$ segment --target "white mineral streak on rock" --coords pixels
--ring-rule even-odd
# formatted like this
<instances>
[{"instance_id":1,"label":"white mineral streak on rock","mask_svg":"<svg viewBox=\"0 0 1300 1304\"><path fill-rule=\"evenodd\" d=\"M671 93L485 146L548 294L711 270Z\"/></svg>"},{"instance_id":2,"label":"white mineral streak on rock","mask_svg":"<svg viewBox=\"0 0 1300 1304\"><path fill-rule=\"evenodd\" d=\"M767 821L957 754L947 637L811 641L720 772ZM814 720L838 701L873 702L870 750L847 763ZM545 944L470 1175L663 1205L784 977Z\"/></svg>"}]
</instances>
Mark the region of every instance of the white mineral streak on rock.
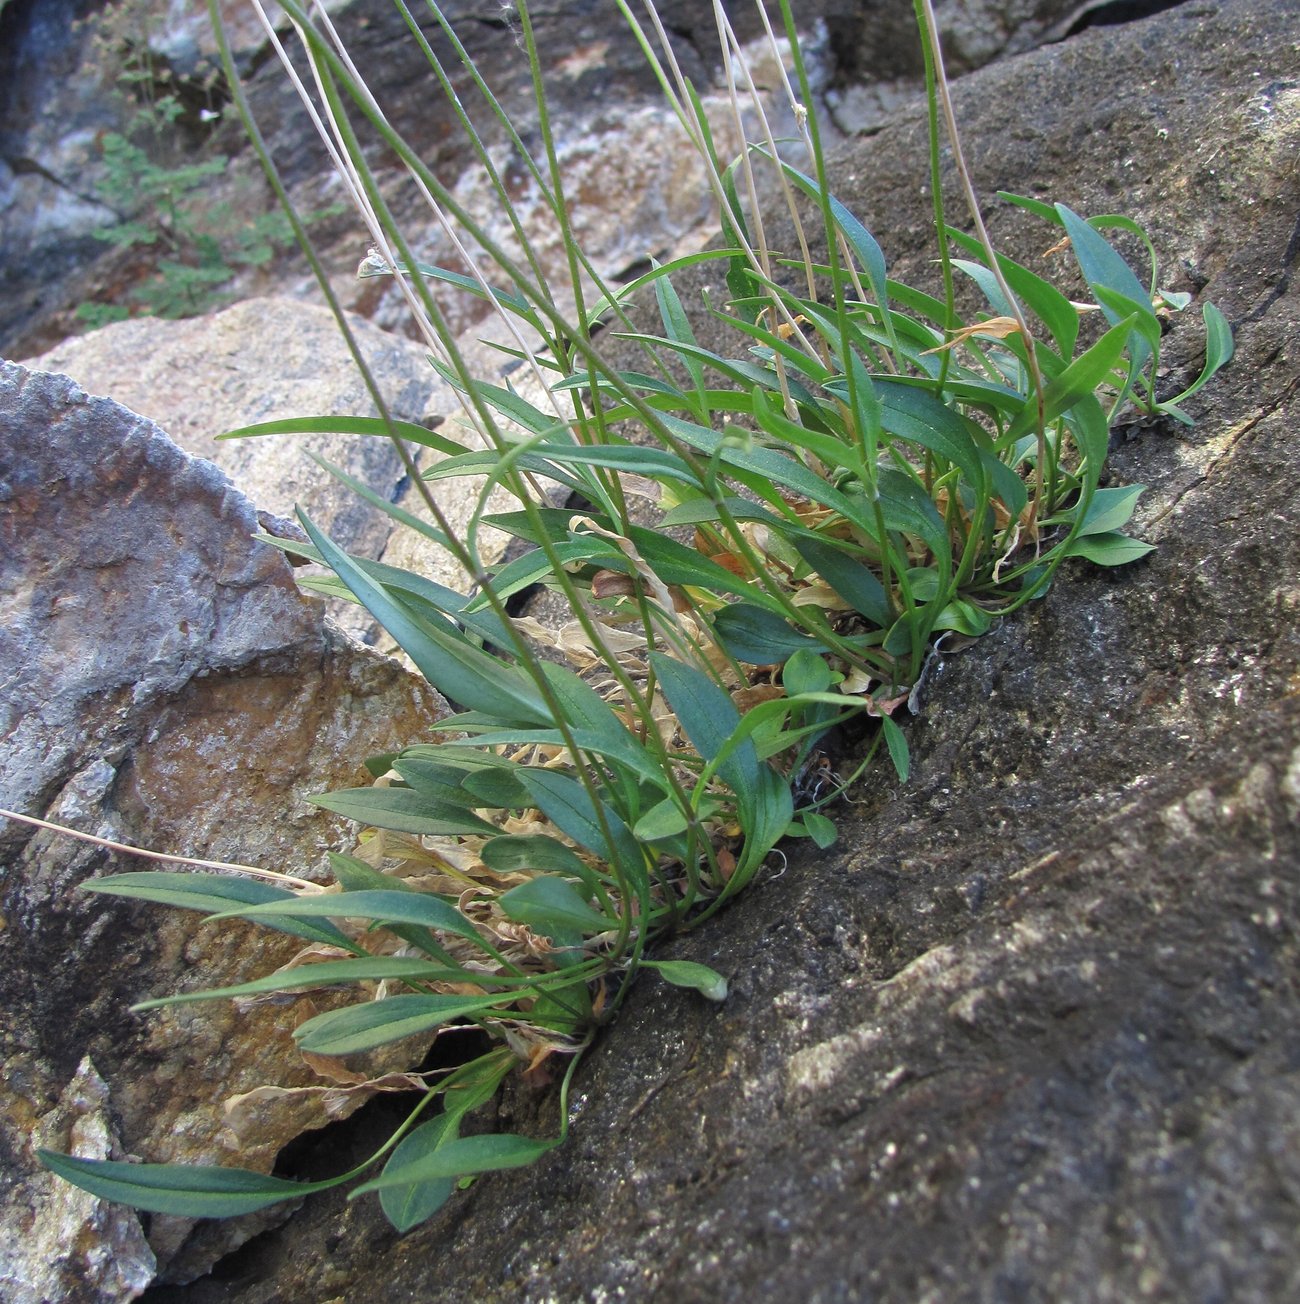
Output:
<instances>
[{"instance_id":1,"label":"white mineral streak on rock","mask_svg":"<svg viewBox=\"0 0 1300 1304\"><path fill-rule=\"evenodd\" d=\"M20 1177L0 1206L0 1296L9 1304L46 1304L53 1301L82 1301L97 1304L135 1299L151 1282L157 1265L134 1210L105 1202L39 1169ZM110 1119L108 1088L87 1055L62 1093L56 1106L33 1127L33 1147L56 1148L86 1159L122 1158Z\"/></svg>"}]
</instances>

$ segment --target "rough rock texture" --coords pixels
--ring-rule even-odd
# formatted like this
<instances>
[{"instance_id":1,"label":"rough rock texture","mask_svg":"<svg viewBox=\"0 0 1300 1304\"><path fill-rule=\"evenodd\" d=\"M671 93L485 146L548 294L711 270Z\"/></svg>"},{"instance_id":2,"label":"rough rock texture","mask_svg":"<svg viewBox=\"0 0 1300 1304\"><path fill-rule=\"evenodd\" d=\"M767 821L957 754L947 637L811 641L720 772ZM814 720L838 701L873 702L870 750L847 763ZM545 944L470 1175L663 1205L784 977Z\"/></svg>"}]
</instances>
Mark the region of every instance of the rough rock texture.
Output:
<instances>
[{"instance_id":1,"label":"rough rock texture","mask_svg":"<svg viewBox=\"0 0 1300 1304\"><path fill-rule=\"evenodd\" d=\"M321 456L385 499L427 521L429 514L396 452L387 439L347 435L288 435L217 442L216 436L245 425L293 417L375 415L375 406L331 313L323 307L285 298L250 299L208 317L179 321L145 318L115 324L68 341L25 364L36 370L67 373L90 393L104 395L161 425L184 450L214 462L263 510L283 519L265 523L272 533L298 535L294 511L298 506L347 551L415 571L461 592L470 582L451 553L372 506L314 462L308 452ZM482 448L485 441L471 428L457 396L430 366L425 347L380 329L353 314L348 323L394 417L435 427L470 449ZM460 478L430 482L429 489L456 537L464 539L482 482ZM396 646L361 607L336 601L332 609L343 628L390 653ZM496 379L503 366L501 355L475 342L464 346L480 376ZM486 565L499 560L509 537L486 526L480 534L480 554ZM540 386L522 371L510 379L522 396L545 405ZM515 500L499 489L491 500L493 510L511 510ZM425 467L440 456L410 444L415 463Z\"/></svg>"},{"instance_id":2,"label":"rough rock texture","mask_svg":"<svg viewBox=\"0 0 1300 1304\"><path fill-rule=\"evenodd\" d=\"M1139 528L1160 550L1120 573L1074 567L1039 605L940 667L912 735L914 776L905 788L879 783L843 821L841 844L821 855L805 850L673 952L717 965L732 979L732 997L720 1008L646 980L578 1077L570 1142L529 1172L486 1178L424 1228L398 1239L371 1202L322 1198L204 1282L153 1299L291 1304L374 1296L488 1304L630 1300L693 1304L762 1301L1280 1301L1300 1294L1295 1212L1300 1199L1300 668L1297 452L1289 410L1300 382L1300 297L1293 283L1299 191L1300 67L1295 16L1270 0L1223 0L1082 36L969 77L957 97L980 187L1031 188L1090 213L1126 210L1150 225L1175 281L1215 299L1238 328L1238 359L1193 405L1197 428L1134 427L1116 436L1115 481L1149 483ZM926 220L921 123L902 120L838 161L839 180L901 266L919 262ZM554 1133L555 1100L514 1098L502 1123ZM1043 233L1001 218L996 230L1012 252L1042 251ZM1195 367L1194 330L1179 326L1168 344L1177 370Z\"/></svg>"},{"instance_id":3,"label":"rough rock texture","mask_svg":"<svg viewBox=\"0 0 1300 1304\"><path fill-rule=\"evenodd\" d=\"M239 426L308 415L374 416L375 407L332 314L325 308L285 299L248 299L212 316L179 321L144 318L115 324L68 341L25 364L34 370L67 374L89 393L106 396L160 425L183 450L216 463L261 509L290 518L299 505L344 548L367 557L380 557L392 530L392 520L327 474L308 456L308 450L341 467L389 501L396 501L406 488L406 471L388 440L350 436L289 436L217 442L216 437ZM354 318L350 324L395 418L419 423L433 417L443 418L456 407L453 395L428 364L424 349Z\"/></svg>"},{"instance_id":4,"label":"rough rock texture","mask_svg":"<svg viewBox=\"0 0 1300 1304\"><path fill-rule=\"evenodd\" d=\"M441 704L397 665L356 646L326 623L321 604L303 599L279 553L251 541L256 512L213 465L185 454L153 424L106 400L89 398L70 381L3 364L0 384L0 806L121 841L182 854L315 874L328 849L349 845L345 823L302 801L307 793L364 782L363 759L426 734ZM248 1118L243 1160L267 1170L288 1139L354 1106L298 1058L289 1035L301 1015L271 1004L243 1017L232 1007L184 1007L147 1018L126 1012L133 1001L191 986L221 985L269 972L301 948L293 939L244 927L203 930L192 915L80 895L74 889L87 877L141 866L79 842L0 820L0 1294L8 1301L125 1299L147 1282L155 1254L173 1273L196 1272L248 1234L248 1227L207 1228L188 1246L189 1222L155 1218L146 1247L137 1220L70 1193L33 1163L32 1143L87 1153L212 1161L228 1158L233 1137L223 1130L222 1102L266 1082L322 1089Z\"/></svg>"}]
</instances>

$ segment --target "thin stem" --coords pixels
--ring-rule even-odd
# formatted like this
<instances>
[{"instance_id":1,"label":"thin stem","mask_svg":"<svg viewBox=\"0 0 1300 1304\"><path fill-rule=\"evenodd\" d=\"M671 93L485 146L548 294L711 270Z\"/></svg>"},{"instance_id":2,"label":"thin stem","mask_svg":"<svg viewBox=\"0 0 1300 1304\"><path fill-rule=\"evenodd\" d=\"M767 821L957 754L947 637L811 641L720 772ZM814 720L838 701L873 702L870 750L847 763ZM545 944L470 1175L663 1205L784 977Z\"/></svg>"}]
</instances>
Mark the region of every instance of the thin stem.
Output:
<instances>
[{"instance_id":1,"label":"thin stem","mask_svg":"<svg viewBox=\"0 0 1300 1304\"><path fill-rule=\"evenodd\" d=\"M1027 361L1037 406L1036 430L1037 454L1035 473L1035 493L1029 524L1031 531L1044 501L1044 469L1047 459L1044 383L1037 359L1034 339L1018 300L1006 280L984 222L979 202L963 151L944 64L938 26L931 0L918 0L924 20L922 26L934 67L936 85L960 183L988 265L1015 319L1026 348Z\"/></svg>"},{"instance_id":2,"label":"thin stem","mask_svg":"<svg viewBox=\"0 0 1300 1304\"><path fill-rule=\"evenodd\" d=\"M79 831L64 825L17 813L0 808L0 817L55 832L113 851L166 863L184 864L222 871L234 872L311 893L321 893L327 889L321 884L276 871L234 862L224 862L158 852Z\"/></svg>"}]
</instances>

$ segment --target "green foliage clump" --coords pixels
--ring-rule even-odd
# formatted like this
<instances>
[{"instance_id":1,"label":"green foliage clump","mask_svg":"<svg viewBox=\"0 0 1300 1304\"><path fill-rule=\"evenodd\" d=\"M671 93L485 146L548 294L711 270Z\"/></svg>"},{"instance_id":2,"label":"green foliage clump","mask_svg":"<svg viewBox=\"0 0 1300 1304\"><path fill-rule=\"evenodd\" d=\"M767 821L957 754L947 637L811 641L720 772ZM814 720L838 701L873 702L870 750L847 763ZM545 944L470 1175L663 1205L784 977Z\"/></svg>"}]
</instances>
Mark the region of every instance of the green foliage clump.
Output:
<instances>
[{"instance_id":1,"label":"green foliage clump","mask_svg":"<svg viewBox=\"0 0 1300 1304\"><path fill-rule=\"evenodd\" d=\"M395 439L422 495L428 519L395 506L337 470L367 500L448 550L466 572L465 592L344 552L304 516L309 543L267 541L327 567L308 587L362 604L457 709L434 737L368 763L375 783L314 799L365 829L354 856L333 855L330 890L210 874L119 874L88 887L257 923L308 940L314 961L237 987L146 1002L146 1006L356 982L371 999L309 1018L294 1033L303 1052L341 1058L468 1021L498 1044L426 1088L403 1127L366 1165L326 1182L303 1186L239 1169L110 1164L46 1154L52 1169L96 1194L160 1212L220 1216L245 1212L383 1168L353 1192L376 1191L396 1228L414 1227L477 1173L529 1164L563 1139L573 1067L642 968L719 1000L726 982L706 966L647 958L654 939L701 922L750 882L783 836L835 840L830 805L850 777L829 774L816 744L829 728L855 717L875 722L858 772L880 749L906 779L907 738L896 720L944 633L972 637L1042 593L1068 558L1118 566L1149 550L1125 532L1141 486L1101 487L1111 421L1128 406L1185 420L1180 405L1232 356L1231 334L1208 303L1203 373L1172 401L1155 390L1165 315L1188 301L1161 290L1153 249L1141 280L1103 234L1133 223L1009 196L1068 239L1091 302L1082 304L990 246L973 203L974 236L949 225L935 185L942 296L891 279L880 244L830 190L789 2L781 4L795 77L790 95L808 164L793 165L764 126L724 165L700 99L671 62L671 51L619 4L709 173L721 206L724 247L656 267L618 291L604 285L573 240L527 3L517 4L519 34L539 89L542 153L531 174L568 241L572 276L552 286L517 222L522 261L500 250L389 126L328 34L287 0L314 63L329 119L356 172L354 198L376 245L365 271L398 278L436 360L486 447L387 418L307 418L234 432L235 437L331 430ZM389 212L358 142L353 118L375 132L475 245L468 272L422 265ZM545 398L486 381L468 369L438 305L450 287L476 295L503 316ZM515 1066L562 1078L559 1138L461 1134L461 1122ZM727 302L703 307L730 347L701 344L678 288L688 270L712 259L726 271ZM539 582L563 595L574 622L557 636L509 612L511 598ZM932 108L931 173L939 178L939 114L951 115L932 21L921 1ZM428 486L448 478L476 485L478 507L463 538L452 529ZM756 202L759 169L786 208L797 254L772 249ZM598 325L615 331L645 359L637 368L611 366L592 341ZM530 550L505 564L484 561L480 542L491 528L526 541ZM458 97L450 105L504 203L509 193ZM430 5L491 115L501 108L437 8ZM962 275L987 305L963 322L953 286ZM652 296L659 328L643 330L631 315L637 297ZM449 88L448 72L425 44L434 79ZM487 506L497 488L514 500L507 512ZM727 59L744 57L722 19ZM437 456L421 471L411 445ZM538 655L548 638L566 664Z\"/></svg>"},{"instance_id":2,"label":"green foliage clump","mask_svg":"<svg viewBox=\"0 0 1300 1304\"><path fill-rule=\"evenodd\" d=\"M96 18L93 46L98 62L114 70L117 93L129 110L122 131L105 132L100 139L102 172L94 187L94 196L116 219L92 232L96 238L116 248L146 252L153 267L149 276L115 302L86 302L77 307L75 318L91 329L138 314L179 319L204 313L224 302L223 289L241 269L265 266L295 242L293 227L279 207L249 216L247 203L229 198L212 200L213 183L229 171L229 157L212 149L210 141L227 103L222 70L213 63L182 79L150 45L150 34L158 19L157 6L142 0L121 0ZM342 210L330 209L307 215L309 223Z\"/></svg>"}]
</instances>

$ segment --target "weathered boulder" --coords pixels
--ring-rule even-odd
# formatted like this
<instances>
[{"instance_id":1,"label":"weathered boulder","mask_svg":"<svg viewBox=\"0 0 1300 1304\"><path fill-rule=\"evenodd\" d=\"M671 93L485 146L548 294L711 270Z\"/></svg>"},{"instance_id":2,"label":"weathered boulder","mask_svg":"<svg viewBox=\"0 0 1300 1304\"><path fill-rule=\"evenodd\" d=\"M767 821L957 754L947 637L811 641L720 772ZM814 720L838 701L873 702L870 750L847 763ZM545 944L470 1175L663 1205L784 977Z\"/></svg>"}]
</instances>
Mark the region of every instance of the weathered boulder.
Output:
<instances>
[{"instance_id":1,"label":"weathered boulder","mask_svg":"<svg viewBox=\"0 0 1300 1304\"><path fill-rule=\"evenodd\" d=\"M721 1008L644 980L577 1078L570 1141L531 1171L485 1178L423 1228L398 1239L371 1202L319 1197L212 1280L157 1299L287 1304L368 1294L478 1304L625 1299L666 1302L1000 1300L1278 1301L1300 1294L1295 1208L1300 1196L1300 668L1298 456L1288 409L1300 384L1300 296L1294 284L1300 70L1294 15L1269 0L1221 0L1077 37L965 78L956 99L980 188L1031 189L1088 213L1127 211L1150 228L1175 281L1218 302L1237 328L1238 358L1194 403L1195 430L1133 426L1115 437L1113 476L1150 485L1139 527L1160 549L1123 572L1070 569L1044 601L940 667L912 733L913 779L901 789L881 779L842 820L842 843L823 854L804 850L673 952L716 965L733 981ZM927 220L922 122L908 117L838 158L838 182L903 268L920 266ZM504 1124L555 1133L555 1100L514 1096ZM1024 257L1049 241L1003 213L994 234ZM1176 372L1195 368L1194 329L1178 326L1168 345Z\"/></svg>"},{"instance_id":2,"label":"weathered boulder","mask_svg":"<svg viewBox=\"0 0 1300 1304\"><path fill-rule=\"evenodd\" d=\"M211 316L178 321L143 318L118 323L70 340L24 364L34 370L68 375L90 394L103 395L158 424L183 450L217 464L259 508L290 519L299 506L343 548L367 557L380 557L393 528L391 519L323 471L308 455L309 451L342 468L390 502L400 499L406 486L406 469L388 440L339 435L287 436L218 442L216 437L240 426L309 415L373 416L375 407L332 314L321 306L273 298L246 300ZM430 367L423 348L355 318L349 324L395 418L416 423L448 415L456 406L452 392Z\"/></svg>"},{"instance_id":3,"label":"weathered boulder","mask_svg":"<svg viewBox=\"0 0 1300 1304\"><path fill-rule=\"evenodd\" d=\"M345 822L303 802L308 793L365 781L364 758L427 734L441 701L400 667L354 643L327 623L320 603L303 598L279 553L251 540L257 513L216 468L181 451L158 427L108 400L89 398L69 380L3 364L0 381L0 806L108 838L178 854L318 875L328 850L350 845ZM224 1125L223 1101L267 1083L315 1088L271 1110L245 1112L241 1162L267 1170L290 1138L350 1109L367 1093L345 1091L301 1061L289 1036L301 1015L271 1004L253 1012L190 1006L143 1018L127 1012L131 1002L183 989L238 981L275 969L302 948L294 939L245 927L204 930L192 915L83 895L74 890L88 877L142 865L66 838L0 819L0 1295L13 1302L132 1299L155 1269L196 1273L250 1233L250 1225L205 1229L190 1243L188 1220L155 1218L146 1243L137 1218L71 1191L35 1165L33 1145L164 1160L229 1161L234 1138Z\"/></svg>"},{"instance_id":4,"label":"weathered boulder","mask_svg":"<svg viewBox=\"0 0 1300 1304\"><path fill-rule=\"evenodd\" d=\"M376 415L375 405L332 314L323 307L287 298L250 299L210 316L179 321L145 318L118 323L70 340L25 364L36 370L66 373L90 393L104 395L159 424L185 451L217 464L258 508L282 519L264 522L272 533L296 535L295 508L300 508L348 552L411 569L461 592L470 582L452 554L370 504L311 459L319 455L386 500L425 520L429 515L399 455L387 439L352 435L289 435L218 441L218 435L242 426L293 417ZM484 446L453 391L430 366L425 347L349 314L349 327L394 418L437 427L469 449ZM481 488L479 480L447 479L427 486L455 536L464 539ZM393 641L356 605L337 602L332 611L342 626L368 643L392 652ZM503 358L476 341L463 345L480 375L498 380ZM509 538L487 526L480 533L480 554L487 565L499 559ZM523 370L510 378L521 395L545 403L540 386ZM438 457L415 444L407 445L417 466L426 467ZM490 501L494 510L510 510L515 501L499 489Z\"/></svg>"}]
</instances>

